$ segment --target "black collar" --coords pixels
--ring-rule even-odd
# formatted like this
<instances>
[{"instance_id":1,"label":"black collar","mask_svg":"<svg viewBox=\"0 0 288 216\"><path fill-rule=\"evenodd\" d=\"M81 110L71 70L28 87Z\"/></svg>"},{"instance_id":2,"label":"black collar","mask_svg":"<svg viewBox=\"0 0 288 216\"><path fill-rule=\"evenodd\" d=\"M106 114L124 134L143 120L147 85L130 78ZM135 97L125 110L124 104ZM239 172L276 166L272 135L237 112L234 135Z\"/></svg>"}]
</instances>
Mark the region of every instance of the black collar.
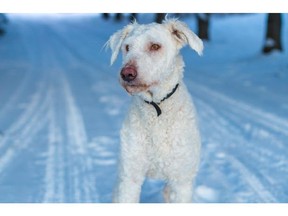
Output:
<instances>
[{"instance_id":1,"label":"black collar","mask_svg":"<svg viewBox=\"0 0 288 216\"><path fill-rule=\"evenodd\" d=\"M162 112L159 106L161 102L165 101L167 99L173 95L176 91L179 86L179 83L178 83L169 94L165 95L167 96L165 97L158 103L156 103L152 101L151 102L144 100L146 103L151 105L155 108L157 113L157 117L161 115Z\"/></svg>"}]
</instances>

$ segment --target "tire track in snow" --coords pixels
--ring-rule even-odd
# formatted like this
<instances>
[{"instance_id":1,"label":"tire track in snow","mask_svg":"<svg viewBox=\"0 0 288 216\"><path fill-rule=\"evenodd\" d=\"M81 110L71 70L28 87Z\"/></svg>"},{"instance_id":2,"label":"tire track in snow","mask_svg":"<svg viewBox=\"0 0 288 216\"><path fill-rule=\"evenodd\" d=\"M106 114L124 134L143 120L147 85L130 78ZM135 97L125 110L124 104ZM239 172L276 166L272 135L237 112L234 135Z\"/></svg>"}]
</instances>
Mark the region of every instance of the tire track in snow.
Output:
<instances>
[{"instance_id":1,"label":"tire track in snow","mask_svg":"<svg viewBox=\"0 0 288 216\"><path fill-rule=\"evenodd\" d=\"M4 137L0 141L0 151L7 143L9 139L22 131L23 129L27 128L28 123L35 114L41 105L41 100L46 97L42 95L45 95L45 86L42 84L36 91L32 97L27 108L20 114L19 118L17 118L16 122L11 125L7 130Z\"/></svg>"},{"instance_id":2,"label":"tire track in snow","mask_svg":"<svg viewBox=\"0 0 288 216\"><path fill-rule=\"evenodd\" d=\"M44 181L45 187L45 191L44 198L43 202L65 202L65 191L64 186L65 182L64 175L63 149L63 141L64 143L63 137L61 133L62 132L57 123L57 118L55 110L54 98L55 94L51 87L49 90L49 106L48 117L49 121L48 130L48 148L46 165Z\"/></svg>"},{"instance_id":3,"label":"tire track in snow","mask_svg":"<svg viewBox=\"0 0 288 216\"><path fill-rule=\"evenodd\" d=\"M233 127L230 126L231 122L224 116L219 113L218 114L219 110L214 109L209 103L203 101L202 97L196 98L199 106L198 110L201 110L201 119L209 121L209 128L204 130L214 131L212 132L214 133L204 132L206 134L212 134L209 138L208 142L213 142L213 148L209 150L210 149L203 150L204 154L206 158L213 158L216 153L215 151L225 152L226 161L229 161L229 164L235 169L235 173L240 173L239 182L245 182L263 202L277 202L277 200L273 194L267 189L267 185L263 183L264 179L260 179L253 170L258 168L251 165L251 163L248 167L244 160L243 162L236 158L237 155L243 156L242 159L247 157L243 151L247 144L247 140ZM235 185L230 182L229 188L233 189L237 184ZM236 150L238 155L233 154ZM226 109L231 109L227 105ZM237 107L233 106L234 111ZM214 94L215 98L213 99L217 100L217 98ZM224 173L222 177L226 178ZM208 145L203 148L208 148Z\"/></svg>"},{"instance_id":4,"label":"tire track in snow","mask_svg":"<svg viewBox=\"0 0 288 216\"><path fill-rule=\"evenodd\" d=\"M76 104L69 85L67 81L62 73L57 73L59 83L54 83L48 90L49 97L48 126L48 145L44 183L44 189L43 202L99 202L99 196L96 187L96 182L93 175L93 162L87 147L88 142L85 127L81 113Z\"/></svg>"},{"instance_id":5,"label":"tire track in snow","mask_svg":"<svg viewBox=\"0 0 288 216\"><path fill-rule=\"evenodd\" d=\"M263 202L269 203L274 202L274 203L279 201L264 187L264 186L261 182L255 175L254 173L247 168L248 167L242 164L239 160L234 157L230 156L228 156L228 158L232 165L233 166L235 167L237 171L239 171L244 178L244 182L245 181L249 184L256 194L260 197Z\"/></svg>"},{"instance_id":6,"label":"tire track in snow","mask_svg":"<svg viewBox=\"0 0 288 216\"><path fill-rule=\"evenodd\" d=\"M44 96L44 101L40 104L39 104L42 100L43 96L40 92L36 94L26 112L24 112L16 123L12 127L7 134L1 141L1 146L2 148L0 154L0 176L2 175L9 164L13 162L13 160L22 150L27 148L33 139L36 134L43 128L48 120L45 114L47 110L48 105L48 101L46 96Z\"/></svg>"},{"instance_id":7,"label":"tire track in snow","mask_svg":"<svg viewBox=\"0 0 288 216\"><path fill-rule=\"evenodd\" d=\"M248 116L253 116L253 117L257 123L261 124L267 128L283 134L283 135L288 136L288 121L281 118L277 116L259 109L250 105L241 102L226 96L218 92L212 91L212 90L208 88L193 82L192 83L196 90L205 93L205 94L210 96L210 99L216 101L214 100L225 102L223 103L229 106L227 107L233 107L232 111L238 112L242 116L247 116L248 113L250 115Z\"/></svg>"},{"instance_id":8,"label":"tire track in snow","mask_svg":"<svg viewBox=\"0 0 288 216\"><path fill-rule=\"evenodd\" d=\"M76 103L69 84L64 72L67 70L67 59L71 60L71 52L59 40L50 26L43 25L43 32L50 35L50 45L45 47L46 53L46 57L49 61L49 67L54 69L49 71L50 80L54 82L51 87L54 91L51 104L58 104L58 106L50 106L49 131L49 140L48 155L46 163L45 191L44 198L44 202L53 202L57 201L68 202L99 202L99 196L96 187L96 180L93 171L93 161L87 148L88 142L84 121L81 112ZM60 187L62 191L60 193L57 188L58 183L65 186ZM60 157L65 158L60 160ZM63 174L56 173L63 172ZM75 61L79 61L77 58ZM59 105L60 101L61 107Z\"/></svg>"},{"instance_id":9,"label":"tire track in snow","mask_svg":"<svg viewBox=\"0 0 288 216\"><path fill-rule=\"evenodd\" d=\"M73 183L74 197L76 202L99 202L99 196L96 190L96 183L94 178L92 174L93 169L93 162L91 157L87 148L88 142L84 121L82 117L81 113L76 104L69 85L67 80L65 79L63 74L62 79L62 84L66 102L67 106L67 113L66 118L68 142L71 147L71 156L76 160L72 167Z\"/></svg>"},{"instance_id":10,"label":"tire track in snow","mask_svg":"<svg viewBox=\"0 0 288 216\"><path fill-rule=\"evenodd\" d=\"M221 93L217 93L213 91L206 87L202 86L193 83L196 87L198 93L200 92L204 92L206 96L199 96L202 98L207 98L208 95L209 105L211 101L217 110L218 115L222 116L227 121L226 126L229 124L235 128L237 133L241 136L246 135L246 140L248 143L252 140L257 141L260 145L249 145L249 148L254 150L247 152L250 154L257 153L258 155L254 155L255 158L259 158L259 152L261 155L265 155L265 160L272 159L271 161L266 164L271 164L272 161L287 161L287 157L288 151L286 147L286 141L288 134L288 121L272 114L261 110L257 108L236 100L229 98ZM271 143L261 144L261 140L267 139L271 140ZM224 109L220 106L224 106L227 108ZM250 126L252 122L252 126Z\"/></svg>"}]
</instances>

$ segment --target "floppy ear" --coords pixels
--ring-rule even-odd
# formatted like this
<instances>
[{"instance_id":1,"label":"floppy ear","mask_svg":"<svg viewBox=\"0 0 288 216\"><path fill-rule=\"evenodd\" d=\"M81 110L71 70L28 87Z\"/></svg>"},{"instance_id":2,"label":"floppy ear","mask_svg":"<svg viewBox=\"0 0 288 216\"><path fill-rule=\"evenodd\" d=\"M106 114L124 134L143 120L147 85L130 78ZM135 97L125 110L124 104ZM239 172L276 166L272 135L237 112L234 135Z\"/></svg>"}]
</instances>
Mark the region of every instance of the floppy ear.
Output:
<instances>
[{"instance_id":1,"label":"floppy ear","mask_svg":"<svg viewBox=\"0 0 288 216\"><path fill-rule=\"evenodd\" d=\"M202 55L204 47L202 41L194 32L193 33L185 23L180 21L176 19L168 19L163 22L163 23L168 29L177 42L179 49L186 45L187 44L200 55Z\"/></svg>"},{"instance_id":2,"label":"floppy ear","mask_svg":"<svg viewBox=\"0 0 288 216\"><path fill-rule=\"evenodd\" d=\"M126 26L122 29L113 34L106 43L105 46L107 47L108 45L111 49L112 53L111 60L110 64L112 65L116 59L120 50L123 40L124 40L134 27L135 23L134 23Z\"/></svg>"}]
</instances>

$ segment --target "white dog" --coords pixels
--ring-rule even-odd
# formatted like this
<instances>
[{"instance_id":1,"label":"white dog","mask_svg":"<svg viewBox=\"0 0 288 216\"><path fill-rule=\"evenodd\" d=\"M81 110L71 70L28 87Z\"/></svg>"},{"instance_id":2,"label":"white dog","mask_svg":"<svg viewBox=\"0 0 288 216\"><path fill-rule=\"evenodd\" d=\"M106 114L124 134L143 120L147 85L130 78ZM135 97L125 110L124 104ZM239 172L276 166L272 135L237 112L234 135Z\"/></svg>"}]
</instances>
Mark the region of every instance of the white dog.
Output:
<instances>
[{"instance_id":1,"label":"white dog","mask_svg":"<svg viewBox=\"0 0 288 216\"><path fill-rule=\"evenodd\" d=\"M121 132L121 142L119 176L118 183L114 197L114 202L139 202L141 187L146 176L163 179L168 183L165 189L164 197L167 202L191 202L193 181L197 173L200 155L200 149L201 145L194 105L186 87L182 80L184 64L179 51L186 43L201 56L203 48L203 43L184 23L175 19L165 20L162 24L154 23L146 25L140 25L136 23L130 24L113 34L107 43L112 50L111 65L115 61L120 50L123 54L123 66L120 72L120 83L132 97L132 103Z\"/></svg>"}]
</instances>

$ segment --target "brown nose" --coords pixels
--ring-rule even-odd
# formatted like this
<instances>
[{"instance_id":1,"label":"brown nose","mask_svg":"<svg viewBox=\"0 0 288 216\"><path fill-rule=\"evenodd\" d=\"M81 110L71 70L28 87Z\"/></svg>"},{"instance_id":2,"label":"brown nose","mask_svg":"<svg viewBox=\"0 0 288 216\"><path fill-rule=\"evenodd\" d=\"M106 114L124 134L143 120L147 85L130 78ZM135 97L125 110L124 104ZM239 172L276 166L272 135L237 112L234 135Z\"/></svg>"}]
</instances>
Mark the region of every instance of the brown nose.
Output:
<instances>
[{"instance_id":1,"label":"brown nose","mask_svg":"<svg viewBox=\"0 0 288 216\"><path fill-rule=\"evenodd\" d=\"M124 66L126 67L122 68L121 72L120 75L121 73L121 78L125 81L130 82L134 80L137 76L137 71L135 67L133 66Z\"/></svg>"}]
</instances>

